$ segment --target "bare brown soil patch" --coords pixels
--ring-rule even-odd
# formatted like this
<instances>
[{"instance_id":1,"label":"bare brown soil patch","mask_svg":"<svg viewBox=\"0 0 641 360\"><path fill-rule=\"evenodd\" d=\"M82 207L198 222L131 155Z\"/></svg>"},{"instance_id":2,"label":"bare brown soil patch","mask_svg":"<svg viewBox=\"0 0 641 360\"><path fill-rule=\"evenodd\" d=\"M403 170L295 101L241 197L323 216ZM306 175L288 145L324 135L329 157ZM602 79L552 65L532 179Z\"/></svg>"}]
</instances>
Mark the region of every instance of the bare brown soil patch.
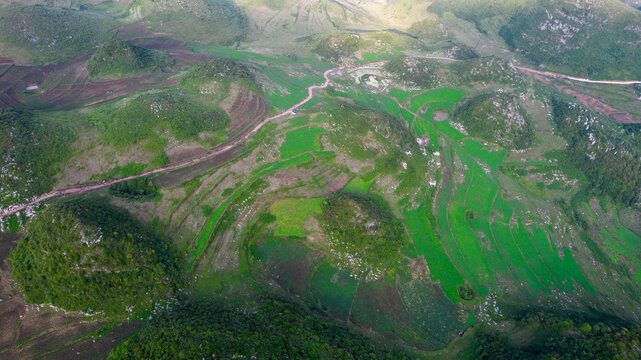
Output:
<instances>
[{"instance_id":1,"label":"bare brown soil patch","mask_svg":"<svg viewBox=\"0 0 641 360\"><path fill-rule=\"evenodd\" d=\"M3 301L2 307L0 309L0 327L0 350L10 347L14 345L17 333L16 328L20 321L20 317L24 312L23 304L15 300L11 300L9 301Z\"/></svg>"},{"instance_id":2,"label":"bare brown soil patch","mask_svg":"<svg viewBox=\"0 0 641 360\"><path fill-rule=\"evenodd\" d=\"M634 119L630 113L617 109L603 102L598 98L580 93L567 86L555 84L554 87L563 92L576 98L580 102L590 109L603 114L615 121L626 124L641 123L641 119Z\"/></svg>"},{"instance_id":3,"label":"bare brown soil patch","mask_svg":"<svg viewBox=\"0 0 641 360\"><path fill-rule=\"evenodd\" d=\"M153 178L153 182L158 185L165 188L170 188L181 184L198 176L202 175L219 166L234 159L244 152L244 145L239 145L227 151L192 165L159 175Z\"/></svg>"},{"instance_id":4,"label":"bare brown soil patch","mask_svg":"<svg viewBox=\"0 0 641 360\"><path fill-rule=\"evenodd\" d=\"M38 312L29 311L22 319L18 333L18 344L48 332L76 323L83 321L85 317L81 315L65 315L51 311L51 312L44 311Z\"/></svg>"},{"instance_id":5,"label":"bare brown soil patch","mask_svg":"<svg viewBox=\"0 0 641 360\"><path fill-rule=\"evenodd\" d=\"M65 360L69 359L80 360L100 359L105 358L118 343L124 340L135 332L140 326L140 322L125 323L121 326L114 329L97 339L90 338L70 344L55 352L47 355L41 358L43 360Z\"/></svg>"},{"instance_id":6,"label":"bare brown soil patch","mask_svg":"<svg viewBox=\"0 0 641 360\"><path fill-rule=\"evenodd\" d=\"M166 154L170 163L179 162L191 158L195 157L208 151L202 145L195 143L182 143L171 146L167 149L165 151Z\"/></svg>"},{"instance_id":7,"label":"bare brown soil patch","mask_svg":"<svg viewBox=\"0 0 641 360\"><path fill-rule=\"evenodd\" d=\"M205 60L208 56L194 53L183 48L185 43L168 38L158 38L133 41L144 47L165 50L175 61L174 67L169 72L157 71L133 76L128 78L102 81L93 81L89 79L85 64L92 54L87 54L62 63L42 66L12 66L4 72L0 71L0 107L8 107L41 109L46 110L93 105L127 95L140 90L157 87L173 86L177 84L177 79L171 77L177 73L182 67L196 64ZM38 85L43 91L39 93L33 93L25 92L26 87L33 84Z\"/></svg>"},{"instance_id":8,"label":"bare brown soil patch","mask_svg":"<svg viewBox=\"0 0 641 360\"><path fill-rule=\"evenodd\" d=\"M20 234L18 233L9 233L11 234L0 233L0 270L8 270L8 266L4 262L7 258L9 254L10 250L14 245L15 241L19 240Z\"/></svg>"},{"instance_id":9,"label":"bare brown soil patch","mask_svg":"<svg viewBox=\"0 0 641 360\"><path fill-rule=\"evenodd\" d=\"M439 122L445 121L449 118L449 114L443 111L434 111L433 115L433 119L434 121Z\"/></svg>"},{"instance_id":10,"label":"bare brown soil patch","mask_svg":"<svg viewBox=\"0 0 641 360\"><path fill-rule=\"evenodd\" d=\"M241 137L259 124L264 119L268 116L270 110L270 106L262 96L243 88L237 93L236 98L227 112L232 119L229 131L229 140L232 141Z\"/></svg>"},{"instance_id":11,"label":"bare brown soil patch","mask_svg":"<svg viewBox=\"0 0 641 360\"><path fill-rule=\"evenodd\" d=\"M583 94L573 89L571 84L563 79L563 76L556 74L557 76L553 73L549 73L551 77L547 77L530 69L524 68L519 68L519 70L531 76L535 79L547 85L552 85L552 77L561 83L553 84L553 87L562 92L575 98L585 106L592 110L603 114L615 121L627 124L641 123L641 119L634 119L630 113L617 109L612 106L605 103L600 99L596 97Z\"/></svg>"},{"instance_id":12,"label":"bare brown soil patch","mask_svg":"<svg viewBox=\"0 0 641 360\"><path fill-rule=\"evenodd\" d=\"M46 334L22 344L18 347L11 350L0 355L0 360L4 355L6 359L33 359L41 355L58 349L68 344L78 338L90 332L97 330L103 324L98 322L82 323L69 326Z\"/></svg>"}]
</instances>

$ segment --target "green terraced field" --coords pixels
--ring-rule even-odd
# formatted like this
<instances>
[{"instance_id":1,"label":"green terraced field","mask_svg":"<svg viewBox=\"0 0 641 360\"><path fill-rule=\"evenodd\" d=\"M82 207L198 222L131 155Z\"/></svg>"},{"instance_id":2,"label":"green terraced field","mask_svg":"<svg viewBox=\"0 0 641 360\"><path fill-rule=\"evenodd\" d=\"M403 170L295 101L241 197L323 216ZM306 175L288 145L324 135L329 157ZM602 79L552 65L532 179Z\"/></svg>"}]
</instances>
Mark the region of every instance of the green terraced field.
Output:
<instances>
[{"instance_id":1,"label":"green terraced field","mask_svg":"<svg viewBox=\"0 0 641 360\"><path fill-rule=\"evenodd\" d=\"M320 150L320 145L318 139L318 135L325 133L324 129L314 126L310 126L288 131L286 135L285 141L280 148L281 155L281 159L287 159L305 152L311 151Z\"/></svg>"},{"instance_id":2,"label":"green terraced field","mask_svg":"<svg viewBox=\"0 0 641 360\"><path fill-rule=\"evenodd\" d=\"M460 299L457 294L457 286L464 285L464 280L444 250L440 242L438 237L424 213L424 204L420 207L411 211L406 210L404 214L404 222L407 229L419 255L424 256L430 269L430 274L432 281L439 281L444 292L451 301L456 302Z\"/></svg>"},{"instance_id":3,"label":"green terraced field","mask_svg":"<svg viewBox=\"0 0 641 360\"><path fill-rule=\"evenodd\" d=\"M376 177L367 180L362 177L355 177L344 187L343 191L353 192L359 192L363 194L367 193L376 180Z\"/></svg>"},{"instance_id":4,"label":"green terraced field","mask_svg":"<svg viewBox=\"0 0 641 360\"><path fill-rule=\"evenodd\" d=\"M463 260L479 279L484 286L493 282L493 275L489 268L488 262L478 240L465 219L465 208L458 204L453 202L450 206L447 217L452 235L457 246L463 257ZM482 295L487 291L480 288L476 290Z\"/></svg>"},{"instance_id":5,"label":"green terraced field","mask_svg":"<svg viewBox=\"0 0 641 360\"><path fill-rule=\"evenodd\" d=\"M404 103L407 99L412 97L421 92L419 91L408 91L402 90L395 88L390 89L390 90L388 94L393 97L397 99L400 103Z\"/></svg>"},{"instance_id":6,"label":"green terraced field","mask_svg":"<svg viewBox=\"0 0 641 360\"><path fill-rule=\"evenodd\" d=\"M410 107L412 111L416 112L424 105L429 102L433 102L437 101L442 103L444 103L438 106L448 106L447 103L456 103L466 94L462 91L450 88L440 88L438 89L430 90L415 96L410 101Z\"/></svg>"},{"instance_id":7,"label":"green terraced field","mask_svg":"<svg viewBox=\"0 0 641 360\"><path fill-rule=\"evenodd\" d=\"M263 176L282 168L302 164L313 160L312 155L307 153L300 156L276 163L276 164L254 176L249 181L239 188L226 200L215 209L208 218L205 224L196 239L196 250L187 257L190 259L188 269L192 266L198 257L204 250L209 240L213 235L217 225L230 204L240 195L242 191L246 189L258 179Z\"/></svg>"},{"instance_id":8,"label":"green terraced field","mask_svg":"<svg viewBox=\"0 0 641 360\"><path fill-rule=\"evenodd\" d=\"M276 216L277 225L273 235L278 236L292 236L303 237L304 235L302 231L303 225L307 217L312 213L321 213L321 207L322 199L318 198L292 198L288 199L280 199L274 202L270 208L270 212Z\"/></svg>"},{"instance_id":9,"label":"green terraced field","mask_svg":"<svg viewBox=\"0 0 641 360\"><path fill-rule=\"evenodd\" d=\"M640 53L641 13L622 0L583 1L404 0L382 2L243 0L30 1L35 6L0 0L0 259L29 239L28 225L57 204L59 196L106 201L167 242L167 257L177 255L176 265L158 261L165 253L154 250L141 255L156 258L145 268L152 283L162 281L164 269L185 280L173 290L155 294L141 309L111 319L109 312L85 317L76 334L76 314L51 309L34 329L28 281L11 291L17 311L0 313L0 352L9 358L63 358L76 349L94 346L117 323L137 330L133 337L109 338L109 346L90 357L120 358L106 353L117 342L140 358L220 356L218 336L189 341L216 327L216 317L177 322L185 329L163 328L163 321L200 301L219 301L246 358L278 350L278 358L471 359L514 358L635 358L641 353L641 84L635 84L634 58ZM266 328L284 330L277 346L268 349L255 327L236 326L249 319L265 319L263 301L275 312ZM72 228L69 241L94 246L107 228ZM98 284L101 272L116 277L132 273L125 260L88 268ZM145 196L100 181L130 176L157 196ZM115 233L113 249L138 249L133 228ZM157 324L164 345L147 344L142 336ZM15 269L30 261L9 262L0 271L12 284ZM298 336L296 322L314 326L313 335ZM56 279L56 269L40 279L44 290ZM313 87L310 99L290 113L283 112L306 98ZM39 194L46 204L25 208ZM379 356L379 347L393 347L389 356ZM595 58L559 55L593 53ZM65 221L46 221L57 230ZM292 300L306 311L283 305Z\"/></svg>"}]
</instances>

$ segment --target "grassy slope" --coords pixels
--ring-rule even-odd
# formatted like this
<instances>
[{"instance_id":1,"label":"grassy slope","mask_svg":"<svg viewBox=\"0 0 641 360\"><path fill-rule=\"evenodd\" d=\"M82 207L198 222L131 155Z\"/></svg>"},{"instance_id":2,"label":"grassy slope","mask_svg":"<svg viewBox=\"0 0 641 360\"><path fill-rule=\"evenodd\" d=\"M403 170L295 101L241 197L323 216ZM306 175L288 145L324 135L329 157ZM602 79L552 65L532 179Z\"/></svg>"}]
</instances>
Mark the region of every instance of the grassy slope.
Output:
<instances>
[{"instance_id":1,"label":"grassy slope","mask_svg":"<svg viewBox=\"0 0 641 360\"><path fill-rule=\"evenodd\" d=\"M139 0L132 3L129 8L130 20L135 21L143 20L149 23L154 30L170 33L176 39L191 41L204 41L208 43L223 45L230 45L236 42L245 40L249 25L247 16L244 11L229 0L188 0L177 3L170 0L153 1L147 0Z\"/></svg>"},{"instance_id":2,"label":"grassy slope","mask_svg":"<svg viewBox=\"0 0 641 360\"><path fill-rule=\"evenodd\" d=\"M536 64L546 65L558 71L580 76L587 76L595 78L639 78L641 73L634 61L641 55L641 46L637 41L640 35L638 27L641 22L641 13L626 6L617 0L608 0L577 5L575 2L563 0L525 1L507 1L497 2L485 0L465 1L437 1L429 8L437 13L452 12L459 18L472 22L480 32L500 35L513 50ZM615 42L611 39L621 39Z\"/></svg>"},{"instance_id":3,"label":"grassy slope","mask_svg":"<svg viewBox=\"0 0 641 360\"><path fill-rule=\"evenodd\" d=\"M22 49L28 53L29 61L38 64L61 62L93 51L99 44L112 36L108 31L118 23L108 17L84 11L73 10L40 5L26 6L11 5L0 8L0 15L4 18L0 25L0 41L14 47ZM12 56L11 52L3 55Z\"/></svg>"},{"instance_id":4,"label":"grassy slope","mask_svg":"<svg viewBox=\"0 0 641 360\"><path fill-rule=\"evenodd\" d=\"M113 75L122 76L133 73L153 71L173 65L173 60L165 53L161 51L141 48L123 40L114 39L102 44L87 62L86 67L91 77L101 77Z\"/></svg>"}]
</instances>

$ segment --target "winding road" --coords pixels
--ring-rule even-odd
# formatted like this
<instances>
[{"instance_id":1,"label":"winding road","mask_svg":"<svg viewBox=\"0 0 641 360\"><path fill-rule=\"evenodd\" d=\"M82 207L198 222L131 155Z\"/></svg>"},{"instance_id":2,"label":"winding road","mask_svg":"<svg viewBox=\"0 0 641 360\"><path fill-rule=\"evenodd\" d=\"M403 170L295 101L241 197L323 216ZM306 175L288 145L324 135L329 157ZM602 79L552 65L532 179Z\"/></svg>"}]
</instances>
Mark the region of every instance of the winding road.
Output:
<instances>
[{"instance_id":1,"label":"winding road","mask_svg":"<svg viewBox=\"0 0 641 360\"><path fill-rule=\"evenodd\" d=\"M280 113L267 118L262 121L250 131L235 141L214 148L210 151L199 156L133 175L116 179L105 181L98 184L93 184L52 191L38 196L27 203L10 206L0 213L0 218L14 214L36 204L48 199L65 195L78 194L107 187L113 184L142 177L176 169L193 164L222 153L229 150L248 139L259 131L265 125L269 122L288 115L298 108L312 99L314 89L325 89L330 83L329 75L333 72L348 68L364 66L368 66L386 63L388 61L380 61L376 62L346 65L326 70L323 75L325 80L321 85L315 85L308 87L308 96L286 110Z\"/></svg>"},{"instance_id":2,"label":"winding road","mask_svg":"<svg viewBox=\"0 0 641 360\"><path fill-rule=\"evenodd\" d=\"M363 63L340 66L325 71L323 75L325 82L319 85L314 85L307 88L308 92L307 97L302 100L281 113L272 116L265 119L245 135L234 141L214 148L210 151L196 157L143 172L138 174L102 182L98 184L86 185L64 189L55 190L45 194L39 195L27 203L9 206L1 211L0 218L14 214L36 204L48 199L65 195L78 194L107 187L113 184L142 177L176 169L197 163L201 161L229 150L248 139L259 131L263 126L272 121L291 114L298 108L312 99L314 90L326 88L330 82L329 75L334 72L344 69L357 67L361 67L384 64L389 61L378 61L376 62ZM551 77L583 82L622 85L628 85L641 83L641 81L590 80L556 73L540 71L524 67L516 66L519 71ZM445 61L456 62L460 60L443 57L433 56L414 56L414 57Z\"/></svg>"},{"instance_id":3,"label":"winding road","mask_svg":"<svg viewBox=\"0 0 641 360\"><path fill-rule=\"evenodd\" d=\"M515 68L524 73L536 74L544 76L551 77L558 79L563 79L580 82L589 83L601 84L624 85L628 85L641 84L641 80L639 81L634 80L630 81L608 80L593 80L585 78L581 78L562 74L552 72L542 71L537 70L525 67L515 66Z\"/></svg>"}]
</instances>

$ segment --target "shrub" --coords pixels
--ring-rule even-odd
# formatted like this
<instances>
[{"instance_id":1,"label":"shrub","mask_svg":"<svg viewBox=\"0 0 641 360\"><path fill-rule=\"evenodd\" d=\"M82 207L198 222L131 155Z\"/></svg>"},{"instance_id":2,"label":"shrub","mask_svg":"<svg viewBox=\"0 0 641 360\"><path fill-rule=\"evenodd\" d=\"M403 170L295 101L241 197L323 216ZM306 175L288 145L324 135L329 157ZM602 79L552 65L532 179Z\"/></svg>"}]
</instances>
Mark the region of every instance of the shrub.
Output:
<instances>
[{"instance_id":1,"label":"shrub","mask_svg":"<svg viewBox=\"0 0 641 360\"><path fill-rule=\"evenodd\" d=\"M358 193L336 193L331 195L323 202L321 219L323 227L328 239L331 254L336 257L339 266L353 269L355 273L375 278L398 259L401 248L408 243L401 221L393 216L389 207L382 198L372 195L365 195Z\"/></svg>"},{"instance_id":2,"label":"shrub","mask_svg":"<svg viewBox=\"0 0 641 360\"><path fill-rule=\"evenodd\" d=\"M150 178L146 177L142 177L109 185L109 192L111 195L131 200L140 201L152 200L160 195L160 187L152 182Z\"/></svg>"},{"instance_id":3,"label":"shrub","mask_svg":"<svg viewBox=\"0 0 641 360\"><path fill-rule=\"evenodd\" d=\"M535 130L527 112L521 105L516 96L500 92L495 92L478 95L468 100L457 109L454 115L455 119L461 122L470 134L501 145L507 148L523 149L532 145L535 139Z\"/></svg>"},{"instance_id":4,"label":"shrub","mask_svg":"<svg viewBox=\"0 0 641 360\"><path fill-rule=\"evenodd\" d=\"M163 51L147 49L136 46L124 40L114 39L103 44L87 62L86 67L90 75L95 77L113 75L124 75L144 71L151 71L173 65L173 59Z\"/></svg>"}]
</instances>

